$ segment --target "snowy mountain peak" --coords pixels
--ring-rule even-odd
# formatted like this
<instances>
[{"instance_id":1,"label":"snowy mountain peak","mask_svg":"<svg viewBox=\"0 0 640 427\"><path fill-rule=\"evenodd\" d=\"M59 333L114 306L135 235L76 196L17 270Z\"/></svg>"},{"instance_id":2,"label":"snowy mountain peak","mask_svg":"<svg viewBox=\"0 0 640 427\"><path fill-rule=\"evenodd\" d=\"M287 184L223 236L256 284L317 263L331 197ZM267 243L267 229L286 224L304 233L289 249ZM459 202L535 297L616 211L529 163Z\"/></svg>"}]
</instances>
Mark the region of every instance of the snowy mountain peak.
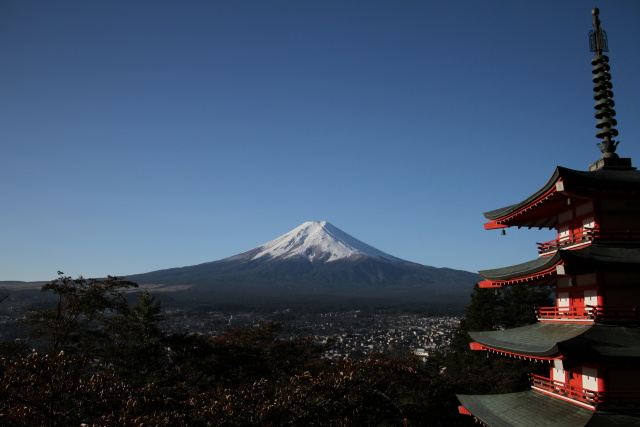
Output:
<instances>
[{"instance_id":1,"label":"snowy mountain peak","mask_svg":"<svg viewBox=\"0 0 640 427\"><path fill-rule=\"evenodd\" d=\"M251 251L252 260L263 258L273 258L286 259L296 257L303 257L312 262L329 262L356 256L364 256L398 262L404 261L385 253L349 235L326 221L310 221L303 224L289 232Z\"/></svg>"}]
</instances>

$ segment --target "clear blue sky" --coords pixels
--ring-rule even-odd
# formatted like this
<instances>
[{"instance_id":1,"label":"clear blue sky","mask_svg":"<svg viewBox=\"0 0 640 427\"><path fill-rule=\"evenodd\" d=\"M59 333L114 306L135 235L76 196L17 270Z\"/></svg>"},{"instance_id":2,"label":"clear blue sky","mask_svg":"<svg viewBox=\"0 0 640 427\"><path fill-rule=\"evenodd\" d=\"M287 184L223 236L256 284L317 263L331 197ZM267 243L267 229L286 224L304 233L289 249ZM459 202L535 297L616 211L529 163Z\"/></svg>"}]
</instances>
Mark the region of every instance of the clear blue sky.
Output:
<instances>
[{"instance_id":1,"label":"clear blue sky","mask_svg":"<svg viewBox=\"0 0 640 427\"><path fill-rule=\"evenodd\" d=\"M374 1L291 0L287 1L36 1L2 0L0 10L0 280L51 280L59 269L72 276L125 275L218 260L261 245L310 220L326 220L359 239L397 257L427 265L473 271L516 264L537 257L535 242L551 240L552 232L542 230L485 231L483 212L519 202L545 184L557 165L584 170L597 158L588 35L593 1ZM640 166L640 24L640 0L599 1L603 28L608 32L620 144L618 152Z\"/></svg>"}]
</instances>

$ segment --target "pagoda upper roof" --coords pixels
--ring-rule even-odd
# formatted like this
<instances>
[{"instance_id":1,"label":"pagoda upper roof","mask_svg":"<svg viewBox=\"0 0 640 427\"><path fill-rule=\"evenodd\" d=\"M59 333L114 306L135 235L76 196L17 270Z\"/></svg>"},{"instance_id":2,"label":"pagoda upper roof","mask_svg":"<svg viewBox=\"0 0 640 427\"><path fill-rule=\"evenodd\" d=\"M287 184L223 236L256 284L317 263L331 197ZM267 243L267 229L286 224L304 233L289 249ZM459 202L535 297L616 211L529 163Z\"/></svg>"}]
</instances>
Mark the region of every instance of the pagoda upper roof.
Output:
<instances>
[{"instance_id":1,"label":"pagoda upper roof","mask_svg":"<svg viewBox=\"0 0 640 427\"><path fill-rule=\"evenodd\" d=\"M589 198L606 193L617 195L640 196L640 171L633 169L600 169L593 171L579 171L558 166L549 180L542 188L521 202L484 213L484 217L491 221L484 228L496 228L508 226L548 228L554 228L557 224L557 209L567 204L567 200L570 196Z\"/></svg>"},{"instance_id":2,"label":"pagoda upper roof","mask_svg":"<svg viewBox=\"0 0 640 427\"><path fill-rule=\"evenodd\" d=\"M493 285L505 285L514 284L526 280L547 282L551 276L556 274L558 265L563 265L565 274L584 274L598 270L640 271L640 243L613 242L611 243L596 243L572 250L558 250L552 256L539 257L531 261L511 266L495 269L479 271L479 274Z\"/></svg>"},{"instance_id":3,"label":"pagoda upper roof","mask_svg":"<svg viewBox=\"0 0 640 427\"><path fill-rule=\"evenodd\" d=\"M490 350L528 357L537 358L575 357L583 361L598 361L611 358L640 358L640 327L599 324L574 324L536 323L526 326L503 330L476 332L468 332L472 339Z\"/></svg>"},{"instance_id":4,"label":"pagoda upper roof","mask_svg":"<svg viewBox=\"0 0 640 427\"><path fill-rule=\"evenodd\" d=\"M516 393L485 395L457 395L458 399L464 408L484 424L490 426L510 426L533 427L547 426L562 427L572 427L587 426L591 427L604 426L637 426L640 422L640 415L637 410L633 411L621 409L600 409L594 410L582 407L535 391L530 390Z\"/></svg>"},{"instance_id":5,"label":"pagoda upper roof","mask_svg":"<svg viewBox=\"0 0 640 427\"><path fill-rule=\"evenodd\" d=\"M484 270L477 272L484 278L491 281L516 281L517 279L521 279L538 276L540 272L553 270L555 274L555 266L559 264L560 260L559 250L555 255L546 257L539 257L534 260L511 266L504 267L496 269Z\"/></svg>"}]
</instances>

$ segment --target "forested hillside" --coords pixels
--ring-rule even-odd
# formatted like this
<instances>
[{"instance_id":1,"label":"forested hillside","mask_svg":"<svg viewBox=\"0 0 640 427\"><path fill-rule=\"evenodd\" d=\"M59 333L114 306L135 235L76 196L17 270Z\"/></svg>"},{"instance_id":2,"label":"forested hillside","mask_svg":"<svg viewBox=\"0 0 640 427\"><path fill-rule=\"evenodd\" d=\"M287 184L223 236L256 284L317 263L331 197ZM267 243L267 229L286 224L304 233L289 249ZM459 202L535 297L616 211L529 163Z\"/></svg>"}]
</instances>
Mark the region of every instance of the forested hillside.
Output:
<instances>
[{"instance_id":1,"label":"forested hillside","mask_svg":"<svg viewBox=\"0 0 640 427\"><path fill-rule=\"evenodd\" d=\"M522 389L533 366L501 357L495 358L469 351L465 330L489 329L534 321L531 305L545 305L546 291L519 288L497 295L492 291L474 290L471 306L456 335L450 351L436 354L424 363L411 354L371 354L361 359L329 360L321 357L323 347L315 344L312 337L284 340L279 338L277 323L230 329L215 337L183 333L166 334L159 327L163 312L159 302L147 292L140 292L136 304L128 304L124 296L125 289L137 287L135 283L114 276L103 280L61 277L43 286L43 291L56 295L56 304L48 309L30 313L21 320L22 326L27 326L36 349L30 349L14 342L1 343L0 424L9 426L38 425L105 425L274 426L287 425L310 426L348 425L357 426L440 426L473 425L471 418L457 414L455 393L500 392ZM522 313L531 313L528 317L514 317Z\"/></svg>"}]
</instances>

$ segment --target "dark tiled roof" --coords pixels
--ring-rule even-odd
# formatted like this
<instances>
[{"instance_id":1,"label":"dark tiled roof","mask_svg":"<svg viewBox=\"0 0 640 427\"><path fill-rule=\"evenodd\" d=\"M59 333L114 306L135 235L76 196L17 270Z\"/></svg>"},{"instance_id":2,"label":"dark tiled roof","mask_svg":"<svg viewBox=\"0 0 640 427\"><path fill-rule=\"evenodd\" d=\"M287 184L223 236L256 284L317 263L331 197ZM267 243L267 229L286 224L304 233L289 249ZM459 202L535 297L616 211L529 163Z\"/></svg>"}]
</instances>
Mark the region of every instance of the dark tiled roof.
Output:
<instances>
[{"instance_id":1,"label":"dark tiled roof","mask_svg":"<svg viewBox=\"0 0 640 427\"><path fill-rule=\"evenodd\" d=\"M595 414L586 427L636 427L640 425L640 408L623 408L615 409L598 409Z\"/></svg>"},{"instance_id":2,"label":"dark tiled roof","mask_svg":"<svg viewBox=\"0 0 640 427\"><path fill-rule=\"evenodd\" d=\"M537 273L551 267L561 261L574 268L574 274L591 272L596 270L615 270L640 271L640 245L636 243L627 244L623 243L616 243L604 244L594 243L579 249L571 250L559 250L553 256L541 257L531 261L516 265L495 269L478 271L482 277L489 280L508 280Z\"/></svg>"},{"instance_id":3,"label":"dark tiled roof","mask_svg":"<svg viewBox=\"0 0 640 427\"><path fill-rule=\"evenodd\" d=\"M595 324L536 323L528 326L504 330L475 332L468 332L472 339L480 344L502 351L536 357L550 357L560 354L577 358L584 361L597 361L610 358L640 358L640 326L628 326Z\"/></svg>"},{"instance_id":4,"label":"dark tiled roof","mask_svg":"<svg viewBox=\"0 0 640 427\"><path fill-rule=\"evenodd\" d=\"M524 200L518 203L484 213L485 217L490 220L495 220L512 213L532 202L550 189L561 177L569 193L575 192L583 194L587 194L591 191L598 190L609 190L636 193L640 193L640 171L636 170L612 170L602 169L590 172L588 171L579 171L562 167L557 167L550 179L542 188Z\"/></svg>"},{"instance_id":5,"label":"dark tiled roof","mask_svg":"<svg viewBox=\"0 0 640 427\"><path fill-rule=\"evenodd\" d=\"M636 325L629 325L625 326L596 324L583 334L558 345L561 352L568 355L578 357L583 360L588 361L597 361L612 358L640 358L640 328Z\"/></svg>"},{"instance_id":6,"label":"dark tiled roof","mask_svg":"<svg viewBox=\"0 0 640 427\"><path fill-rule=\"evenodd\" d=\"M506 280L529 275L546 269L556 264L560 259L558 254L553 256L543 257L539 257L534 260L512 266L488 270L484 270L477 272L484 278L490 280Z\"/></svg>"},{"instance_id":7,"label":"dark tiled roof","mask_svg":"<svg viewBox=\"0 0 640 427\"><path fill-rule=\"evenodd\" d=\"M533 391L514 393L490 395L458 395L459 402L470 412L485 424L491 427L628 427L640 425L640 409L599 409L595 411Z\"/></svg>"},{"instance_id":8,"label":"dark tiled roof","mask_svg":"<svg viewBox=\"0 0 640 427\"><path fill-rule=\"evenodd\" d=\"M597 269L602 270L613 269L618 271L623 270L636 271L640 270L640 244L636 243L624 244L626 243L604 244L595 243L578 250L571 250L559 251L561 258L566 264L579 266L590 271Z\"/></svg>"},{"instance_id":9,"label":"dark tiled roof","mask_svg":"<svg viewBox=\"0 0 640 427\"><path fill-rule=\"evenodd\" d=\"M557 167L559 175L564 181L572 186L588 190L596 190L601 189L627 191L628 192L640 192L640 171L633 169L624 169L620 170L612 169L601 169L594 171L580 171L562 167Z\"/></svg>"},{"instance_id":10,"label":"dark tiled roof","mask_svg":"<svg viewBox=\"0 0 640 427\"><path fill-rule=\"evenodd\" d=\"M520 208L530 203L535 200L551 188L559 178L559 172L561 168L557 167L549 181L539 190L529 197L521 202L501 208L490 211L484 213L485 218L490 220L494 220L502 217L516 211Z\"/></svg>"},{"instance_id":11,"label":"dark tiled roof","mask_svg":"<svg viewBox=\"0 0 640 427\"><path fill-rule=\"evenodd\" d=\"M533 391L515 393L490 395L457 395L459 401L467 410L484 423L492 427L510 427L514 426L527 427L570 427L585 426L594 415L595 411Z\"/></svg>"},{"instance_id":12,"label":"dark tiled roof","mask_svg":"<svg viewBox=\"0 0 640 427\"><path fill-rule=\"evenodd\" d=\"M559 350L557 344L575 337L584 333L590 329L594 325L572 324L536 323L527 326L503 330L476 332L469 332L469 334L474 341L489 347L508 352L532 356L545 357L549 357L558 354Z\"/></svg>"}]
</instances>

